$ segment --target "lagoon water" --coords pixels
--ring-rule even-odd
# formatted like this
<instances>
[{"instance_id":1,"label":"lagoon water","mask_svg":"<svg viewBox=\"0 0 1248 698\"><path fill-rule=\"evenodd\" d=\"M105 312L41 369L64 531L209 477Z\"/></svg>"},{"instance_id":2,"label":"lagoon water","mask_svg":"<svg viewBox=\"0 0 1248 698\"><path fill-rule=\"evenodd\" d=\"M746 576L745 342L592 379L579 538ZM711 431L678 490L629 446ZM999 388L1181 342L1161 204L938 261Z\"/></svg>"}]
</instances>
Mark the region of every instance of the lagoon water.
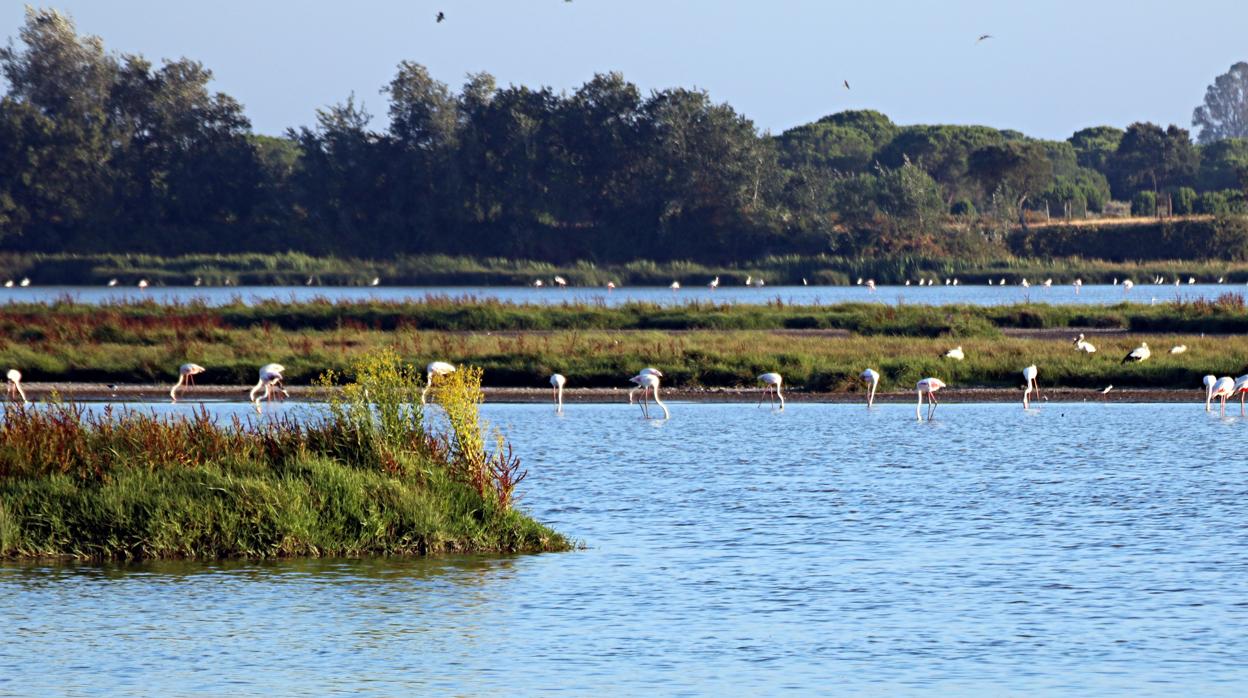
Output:
<instances>
[{"instance_id":1,"label":"lagoon water","mask_svg":"<svg viewBox=\"0 0 1248 698\"><path fill-rule=\"evenodd\" d=\"M1027 414L1017 405L960 404L951 390L932 423L916 423L913 406L791 404L783 413L744 404L673 404L670 422L646 421L629 405L569 405L561 418L547 405L485 405L484 415L510 437L528 469L521 505L537 518L586 543L585 551L531 556L203 563L172 562L125 566L10 564L0 566L0 694L415 694L510 695L557 691L572 695L820 693L1243 695L1248 686L1248 462L1234 454L1248 420L1205 413L1199 404L1047 404ZM209 405L223 415L247 405ZM311 408L287 403L277 413Z\"/></svg>"},{"instance_id":2,"label":"lagoon water","mask_svg":"<svg viewBox=\"0 0 1248 698\"><path fill-rule=\"evenodd\" d=\"M647 287L619 288L611 292L601 288L571 287L567 289L495 286L463 287L305 287L257 286L235 287L154 287L144 290L131 287L32 286L24 288L0 288L0 304L27 302L48 302L68 298L80 303L95 304L148 299L165 303L201 302L213 306L236 302L252 304L265 301L293 302L320 299L352 301L417 301L431 297L505 301L513 303L554 305L568 302L615 306L630 302L646 302L669 306L689 303L823 305L848 302L943 305L947 304L1000 305L1026 303L1110 305L1128 301L1138 303L1159 303L1177 300L1214 299L1225 293L1245 293L1248 288L1237 284L1138 285L1129 292L1113 284L1084 286L1077 295L1070 284L1051 287L992 286L963 284L958 286L880 286L873 293L863 286L828 286L722 287L713 292L703 286L690 286L675 292L667 288Z\"/></svg>"}]
</instances>

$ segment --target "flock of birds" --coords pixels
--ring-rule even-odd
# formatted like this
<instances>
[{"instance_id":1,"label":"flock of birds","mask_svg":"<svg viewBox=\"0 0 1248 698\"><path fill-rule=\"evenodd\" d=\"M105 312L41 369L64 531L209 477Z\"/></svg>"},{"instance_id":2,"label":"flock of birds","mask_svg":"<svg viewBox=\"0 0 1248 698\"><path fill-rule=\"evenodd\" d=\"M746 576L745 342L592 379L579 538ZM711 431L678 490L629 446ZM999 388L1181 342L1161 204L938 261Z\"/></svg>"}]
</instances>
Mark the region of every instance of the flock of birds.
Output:
<instances>
[{"instance_id":1,"label":"flock of birds","mask_svg":"<svg viewBox=\"0 0 1248 698\"><path fill-rule=\"evenodd\" d=\"M1047 278L1035 284L1023 276L1016 284L1019 288L1028 289L1033 287L1050 288L1054 286L1053 278ZM905 279L903 285L907 287L914 285L921 287L941 285L941 279L931 278L919 278L915 280ZM1131 279L1112 278L1112 285L1122 287L1124 294L1132 290L1137 284ZM864 287L870 292L875 292L878 286L874 279L858 277L855 285ZM751 287L766 287L765 279L747 274L745 285ZM566 288L570 285L565 277L555 275L551 281L551 286L558 288ZM1012 285L1004 276L997 279L987 279L987 285L1004 287ZM943 279L943 286L957 287L962 283L958 277L948 277ZM720 276L715 276L706 286L713 292L721 286ZM1071 284L1076 295L1080 294L1085 282L1077 278ZM1156 276L1151 279L1151 285L1166 285L1170 283L1165 277ZM538 278L532 281L532 287L543 288L547 286L547 280ZM679 280L673 280L668 287L673 292L681 290L683 286ZM608 292L613 291L619 286L613 281L605 283L605 288ZM1180 287L1185 283L1180 277L1174 277L1173 286ZM1186 285L1194 285L1198 282L1196 278L1189 276L1186 280ZM1225 283L1225 277L1218 277L1215 282L1220 285ZM804 287L809 285L807 278L801 278L801 283Z\"/></svg>"}]
</instances>

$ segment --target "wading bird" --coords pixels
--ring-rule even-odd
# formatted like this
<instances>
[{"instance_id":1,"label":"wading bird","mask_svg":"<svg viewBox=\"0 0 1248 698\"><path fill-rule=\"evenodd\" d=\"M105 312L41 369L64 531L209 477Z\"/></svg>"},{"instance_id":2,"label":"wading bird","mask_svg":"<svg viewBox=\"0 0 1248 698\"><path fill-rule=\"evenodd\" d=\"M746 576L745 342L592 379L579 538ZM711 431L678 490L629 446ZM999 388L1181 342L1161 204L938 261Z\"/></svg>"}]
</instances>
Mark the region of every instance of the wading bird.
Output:
<instances>
[{"instance_id":1,"label":"wading bird","mask_svg":"<svg viewBox=\"0 0 1248 698\"><path fill-rule=\"evenodd\" d=\"M860 379L867 383L868 392L867 399L867 404L868 408L872 407L874 398L878 384L880 376L878 372L871 368L866 368L860 375Z\"/></svg>"},{"instance_id":2,"label":"wading bird","mask_svg":"<svg viewBox=\"0 0 1248 698\"><path fill-rule=\"evenodd\" d=\"M21 287L29 287L31 284L31 280L27 277L23 277L18 285Z\"/></svg>"},{"instance_id":3,"label":"wading bird","mask_svg":"<svg viewBox=\"0 0 1248 698\"><path fill-rule=\"evenodd\" d=\"M107 284L108 287L116 287L118 284L118 279L114 278L108 281Z\"/></svg>"},{"instance_id":4,"label":"wading bird","mask_svg":"<svg viewBox=\"0 0 1248 698\"><path fill-rule=\"evenodd\" d=\"M1023 374L1026 384L1023 399L1024 409L1029 409L1029 397L1034 387L1037 397L1040 395L1037 381L1038 369L1034 364L1027 367L1023 370Z\"/></svg>"},{"instance_id":5,"label":"wading bird","mask_svg":"<svg viewBox=\"0 0 1248 698\"><path fill-rule=\"evenodd\" d=\"M658 369L652 367L648 367L641 370L638 375L653 375L662 379L663 375ZM641 388L639 382L637 386L629 390L628 396L630 406L634 401L634 395L637 390Z\"/></svg>"},{"instance_id":6,"label":"wading bird","mask_svg":"<svg viewBox=\"0 0 1248 698\"><path fill-rule=\"evenodd\" d=\"M137 287L141 290L148 288L149 284L146 279L140 279L137 284Z\"/></svg>"},{"instance_id":7,"label":"wading bird","mask_svg":"<svg viewBox=\"0 0 1248 698\"><path fill-rule=\"evenodd\" d=\"M716 290L720 284L720 280L718 275L712 279L708 285L709 289L712 291Z\"/></svg>"},{"instance_id":8,"label":"wading bird","mask_svg":"<svg viewBox=\"0 0 1248 698\"><path fill-rule=\"evenodd\" d=\"M1220 416L1225 416L1225 410L1226 402L1232 395L1235 389L1236 381L1229 377L1218 378L1211 383L1208 382L1214 376L1206 376L1205 378L1207 395L1205 405L1206 412L1210 411L1210 404L1213 399L1220 399Z\"/></svg>"},{"instance_id":9,"label":"wading bird","mask_svg":"<svg viewBox=\"0 0 1248 698\"><path fill-rule=\"evenodd\" d=\"M1076 279L1073 283L1076 295L1080 293L1083 283L1081 279Z\"/></svg>"},{"instance_id":10,"label":"wading bird","mask_svg":"<svg viewBox=\"0 0 1248 698\"><path fill-rule=\"evenodd\" d=\"M965 356L962 346L960 345L946 352L943 356L946 358L950 358L959 361L964 360Z\"/></svg>"},{"instance_id":11,"label":"wading bird","mask_svg":"<svg viewBox=\"0 0 1248 698\"><path fill-rule=\"evenodd\" d=\"M644 417L649 418L647 398L648 394L653 390L654 401L663 411L664 415L664 419L669 419L670 415L669 411L661 401L659 395L660 380L659 376L652 373L641 373L629 379L643 390L640 402Z\"/></svg>"},{"instance_id":12,"label":"wading bird","mask_svg":"<svg viewBox=\"0 0 1248 698\"><path fill-rule=\"evenodd\" d=\"M557 275L553 278L555 284L561 288L565 288L567 286L567 282L565 278L561 276Z\"/></svg>"},{"instance_id":13,"label":"wading bird","mask_svg":"<svg viewBox=\"0 0 1248 698\"><path fill-rule=\"evenodd\" d=\"M606 287L609 292L613 291L616 287L615 283L609 281L606 286Z\"/></svg>"},{"instance_id":14,"label":"wading bird","mask_svg":"<svg viewBox=\"0 0 1248 698\"><path fill-rule=\"evenodd\" d=\"M774 406L774 399L778 397L780 404L780 410L784 410L785 401L781 391L782 385L782 377L779 373L773 372L768 372L758 376L757 380L764 384L763 393L758 404L760 408L762 399L769 396L773 398L772 403Z\"/></svg>"},{"instance_id":15,"label":"wading bird","mask_svg":"<svg viewBox=\"0 0 1248 698\"><path fill-rule=\"evenodd\" d=\"M538 279L533 282L533 286L537 288L541 288L544 285L542 279Z\"/></svg>"},{"instance_id":16,"label":"wading bird","mask_svg":"<svg viewBox=\"0 0 1248 698\"><path fill-rule=\"evenodd\" d=\"M946 386L944 382L936 378L929 377L921 380L916 383L916 390L918 397L918 403L916 407L916 416L920 422L923 420L921 408L923 403L923 398L926 393L929 401L928 421L930 421L934 415L934 411L938 403L934 393Z\"/></svg>"},{"instance_id":17,"label":"wading bird","mask_svg":"<svg viewBox=\"0 0 1248 698\"><path fill-rule=\"evenodd\" d=\"M1123 358L1120 365L1130 362L1141 362L1147 359L1151 356L1151 352L1146 342L1142 342L1140 346L1136 348Z\"/></svg>"},{"instance_id":18,"label":"wading bird","mask_svg":"<svg viewBox=\"0 0 1248 698\"><path fill-rule=\"evenodd\" d=\"M1101 394L1104 395L1108 394L1112 390L1114 386L1111 384L1104 388L1101 392Z\"/></svg>"},{"instance_id":19,"label":"wading bird","mask_svg":"<svg viewBox=\"0 0 1248 698\"><path fill-rule=\"evenodd\" d=\"M379 286L380 282L380 278L379 277L375 277L370 281L369 285L374 287Z\"/></svg>"},{"instance_id":20,"label":"wading bird","mask_svg":"<svg viewBox=\"0 0 1248 698\"><path fill-rule=\"evenodd\" d=\"M874 293L876 289L876 284L873 278L866 281L866 286L869 292Z\"/></svg>"},{"instance_id":21,"label":"wading bird","mask_svg":"<svg viewBox=\"0 0 1248 698\"><path fill-rule=\"evenodd\" d=\"M7 386L7 395L10 400L17 401L20 396L21 403L27 403L26 395L21 386L22 374L16 369L11 369L6 372Z\"/></svg>"},{"instance_id":22,"label":"wading bird","mask_svg":"<svg viewBox=\"0 0 1248 698\"><path fill-rule=\"evenodd\" d=\"M170 390L171 401L177 403L177 392L180 387L194 385L194 376L204 372L206 369L194 363L184 363L179 368L179 377L177 381Z\"/></svg>"},{"instance_id":23,"label":"wading bird","mask_svg":"<svg viewBox=\"0 0 1248 698\"><path fill-rule=\"evenodd\" d=\"M456 371L456 367L449 363L441 361L435 361L429 363L426 368L427 376L426 384L421 394L421 405L426 404L426 400L427 394L431 388L435 377L445 376Z\"/></svg>"},{"instance_id":24,"label":"wading bird","mask_svg":"<svg viewBox=\"0 0 1248 698\"><path fill-rule=\"evenodd\" d=\"M1135 283L1129 279L1124 281L1123 281L1122 285L1124 290L1124 294L1132 289Z\"/></svg>"},{"instance_id":25,"label":"wading bird","mask_svg":"<svg viewBox=\"0 0 1248 698\"><path fill-rule=\"evenodd\" d=\"M557 408L557 412L562 412L562 405L563 391L566 379L563 375L556 373L550 376L550 383L552 387L552 399L556 402Z\"/></svg>"},{"instance_id":26,"label":"wading bird","mask_svg":"<svg viewBox=\"0 0 1248 698\"><path fill-rule=\"evenodd\" d=\"M263 399L272 401L275 393L280 393L281 398L289 395L281 386L285 369L281 364L271 363L261 367L259 371L259 380L249 393L249 399L254 403L257 413L261 411L260 402L261 398L260 394L263 390Z\"/></svg>"},{"instance_id":27,"label":"wading bird","mask_svg":"<svg viewBox=\"0 0 1248 698\"><path fill-rule=\"evenodd\" d=\"M1074 342L1076 350L1091 354L1096 352L1096 347L1085 340L1085 335L1081 332Z\"/></svg>"},{"instance_id":28,"label":"wading bird","mask_svg":"<svg viewBox=\"0 0 1248 698\"><path fill-rule=\"evenodd\" d=\"M1231 395L1239 394L1241 404L1241 417L1245 415L1245 394L1248 393L1248 375L1244 375L1234 380Z\"/></svg>"},{"instance_id":29,"label":"wading bird","mask_svg":"<svg viewBox=\"0 0 1248 698\"><path fill-rule=\"evenodd\" d=\"M669 287L673 292L680 290L681 284L677 281L673 281Z\"/></svg>"}]
</instances>

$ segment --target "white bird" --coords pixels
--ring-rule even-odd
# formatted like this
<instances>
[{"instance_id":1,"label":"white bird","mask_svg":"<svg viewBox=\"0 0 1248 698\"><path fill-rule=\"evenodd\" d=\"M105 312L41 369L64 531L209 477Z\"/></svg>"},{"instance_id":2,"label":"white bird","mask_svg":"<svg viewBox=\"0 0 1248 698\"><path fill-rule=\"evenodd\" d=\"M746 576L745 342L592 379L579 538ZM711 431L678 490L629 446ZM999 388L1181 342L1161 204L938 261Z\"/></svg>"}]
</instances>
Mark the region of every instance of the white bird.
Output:
<instances>
[{"instance_id":1,"label":"white bird","mask_svg":"<svg viewBox=\"0 0 1248 698\"><path fill-rule=\"evenodd\" d=\"M275 392L279 392L283 398L289 395L281 386L285 369L281 364L271 363L260 367L258 383L249 391L249 398L254 404L256 409L259 413L261 396L258 394L263 390L263 399L271 401Z\"/></svg>"},{"instance_id":2,"label":"white bird","mask_svg":"<svg viewBox=\"0 0 1248 698\"><path fill-rule=\"evenodd\" d=\"M866 286L869 291L873 293L876 289L876 285L874 279L868 279L866 282Z\"/></svg>"},{"instance_id":3,"label":"white bird","mask_svg":"<svg viewBox=\"0 0 1248 698\"><path fill-rule=\"evenodd\" d=\"M1112 390L1114 386L1111 384L1104 388L1101 392L1102 395L1107 394Z\"/></svg>"},{"instance_id":4,"label":"white bird","mask_svg":"<svg viewBox=\"0 0 1248 698\"><path fill-rule=\"evenodd\" d=\"M990 286L994 285L994 281L991 279L988 280L988 285Z\"/></svg>"},{"instance_id":5,"label":"white bird","mask_svg":"<svg viewBox=\"0 0 1248 698\"><path fill-rule=\"evenodd\" d=\"M1080 351L1091 354L1096 352L1096 347L1085 340L1085 335L1081 332L1075 342L1075 346L1078 351Z\"/></svg>"},{"instance_id":6,"label":"white bird","mask_svg":"<svg viewBox=\"0 0 1248 698\"><path fill-rule=\"evenodd\" d=\"M609 292L613 291L616 287L615 283L609 281L606 286L606 287Z\"/></svg>"},{"instance_id":7,"label":"white bird","mask_svg":"<svg viewBox=\"0 0 1248 698\"><path fill-rule=\"evenodd\" d=\"M1245 415L1245 394L1248 393L1248 375L1244 375L1234 380L1231 395L1239 394L1241 404L1241 417Z\"/></svg>"},{"instance_id":8,"label":"white bird","mask_svg":"<svg viewBox=\"0 0 1248 698\"><path fill-rule=\"evenodd\" d=\"M758 376L757 380L764 384L763 393L757 406L761 407L762 398L769 396L779 399L780 405L780 410L784 410L785 402L781 391L782 383L782 377L779 373L773 372L768 372Z\"/></svg>"},{"instance_id":9,"label":"white bird","mask_svg":"<svg viewBox=\"0 0 1248 698\"><path fill-rule=\"evenodd\" d=\"M720 284L720 280L719 276L715 276L708 285L709 289L713 291L718 288Z\"/></svg>"},{"instance_id":10,"label":"white bird","mask_svg":"<svg viewBox=\"0 0 1248 698\"><path fill-rule=\"evenodd\" d=\"M1047 278L1043 283L1043 286L1047 288L1051 287L1053 282L1051 278Z\"/></svg>"},{"instance_id":11,"label":"white bird","mask_svg":"<svg viewBox=\"0 0 1248 698\"><path fill-rule=\"evenodd\" d=\"M803 286L807 286L808 284L807 280L804 276L802 279L802 282Z\"/></svg>"},{"instance_id":12,"label":"white bird","mask_svg":"<svg viewBox=\"0 0 1248 698\"><path fill-rule=\"evenodd\" d=\"M1119 281L1117 277L1114 277L1113 281L1113 285L1118 285L1119 283Z\"/></svg>"},{"instance_id":13,"label":"white bird","mask_svg":"<svg viewBox=\"0 0 1248 698\"><path fill-rule=\"evenodd\" d=\"M1021 281L1020 285L1024 288L1026 288L1030 287L1029 281L1025 278Z\"/></svg>"},{"instance_id":14,"label":"white bird","mask_svg":"<svg viewBox=\"0 0 1248 698\"><path fill-rule=\"evenodd\" d=\"M1133 280L1127 279L1122 284L1124 291L1124 293L1129 292L1133 288L1134 284Z\"/></svg>"},{"instance_id":15,"label":"white bird","mask_svg":"<svg viewBox=\"0 0 1248 698\"><path fill-rule=\"evenodd\" d=\"M946 358L950 358L959 361L964 360L965 356L962 346L960 345L947 351L943 356Z\"/></svg>"},{"instance_id":16,"label":"white bird","mask_svg":"<svg viewBox=\"0 0 1248 698\"><path fill-rule=\"evenodd\" d=\"M662 378L663 374L657 369L652 367L648 367L641 370L638 375L653 375ZM641 388L640 384L638 382L638 386L631 389L628 394L630 406L634 401L634 395L637 390Z\"/></svg>"},{"instance_id":17,"label":"white bird","mask_svg":"<svg viewBox=\"0 0 1248 698\"><path fill-rule=\"evenodd\" d=\"M537 288L541 288L544 284L542 279L538 279L533 282L533 286Z\"/></svg>"},{"instance_id":18,"label":"white bird","mask_svg":"<svg viewBox=\"0 0 1248 698\"><path fill-rule=\"evenodd\" d=\"M765 286L765 281L761 276L760 278L756 280L756 286L761 287Z\"/></svg>"},{"instance_id":19,"label":"white bird","mask_svg":"<svg viewBox=\"0 0 1248 698\"><path fill-rule=\"evenodd\" d=\"M1141 362L1147 359L1151 356L1151 352L1146 342L1142 342L1140 346L1133 350L1123 358L1119 365L1124 364L1130 361L1137 362Z\"/></svg>"},{"instance_id":20,"label":"white bird","mask_svg":"<svg viewBox=\"0 0 1248 698\"><path fill-rule=\"evenodd\" d=\"M563 389L567 379L561 374L556 373L550 376L550 383L552 387L552 397L555 401L557 406L557 412L562 412L562 405Z\"/></svg>"},{"instance_id":21,"label":"white bird","mask_svg":"<svg viewBox=\"0 0 1248 698\"><path fill-rule=\"evenodd\" d=\"M1169 351L1170 354L1178 354L1185 353L1188 349L1186 345L1178 345L1172 347Z\"/></svg>"},{"instance_id":22,"label":"white bird","mask_svg":"<svg viewBox=\"0 0 1248 698\"><path fill-rule=\"evenodd\" d=\"M32 284L28 277L23 277L19 284L22 287L28 287Z\"/></svg>"},{"instance_id":23,"label":"white bird","mask_svg":"<svg viewBox=\"0 0 1248 698\"><path fill-rule=\"evenodd\" d=\"M944 283L946 286L950 286L951 284L951 279L949 278L945 278Z\"/></svg>"},{"instance_id":24,"label":"white bird","mask_svg":"<svg viewBox=\"0 0 1248 698\"><path fill-rule=\"evenodd\" d=\"M751 275L747 275L747 280L746 278L745 285L748 286L752 286L753 284L753 279Z\"/></svg>"},{"instance_id":25,"label":"white bird","mask_svg":"<svg viewBox=\"0 0 1248 698\"><path fill-rule=\"evenodd\" d=\"M670 288L673 292L675 291L680 290L681 286L679 282L678 281L673 281L670 285L669 289Z\"/></svg>"},{"instance_id":26,"label":"white bird","mask_svg":"<svg viewBox=\"0 0 1248 698\"><path fill-rule=\"evenodd\" d=\"M662 408L664 415L664 419L670 419L670 413L659 397L660 377L652 373L641 373L629 379L643 390L642 397L640 402L643 413L647 419L649 417L647 399L648 394L653 390L654 402Z\"/></svg>"},{"instance_id":27,"label":"white bird","mask_svg":"<svg viewBox=\"0 0 1248 698\"><path fill-rule=\"evenodd\" d=\"M456 367L449 363L441 361L434 361L427 364L426 368L427 378L426 384L421 394L421 405L426 404L426 397L433 383L435 377L444 376L456 371Z\"/></svg>"},{"instance_id":28,"label":"white bird","mask_svg":"<svg viewBox=\"0 0 1248 698\"><path fill-rule=\"evenodd\" d=\"M1224 282L1224 277L1220 277L1217 279L1217 283L1219 284L1223 284Z\"/></svg>"},{"instance_id":29,"label":"white bird","mask_svg":"<svg viewBox=\"0 0 1248 698\"><path fill-rule=\"evenodd\" d=\"M873 404L873 402L880 376L878 372L871 368L866 368L860 375L860 379L867 383L868 392L867 399L868 399L867 406L870 408Z\"/></svg>"},{"instance_id":30,"label":"white bird","mask_svg":"<svg viewBox=\"0 0 1248 698\"><path fill-rule=\"evenodd\" d=\"M1236 386L1236 381L1229 377L1215 378L1211 375L1205 376L1204 380L1206 387L1206 397L1205 406L1206 412L1210 411L1210 404L1213 399L1219 399L1221 404L1220 411L1220 416L1225 416L1225 408L1226 402L1234 393ZM1211 382L1210 383L1210 379L1215 379Z\"/></svg>"},{"instance_id":31,"label":"white bird","mask_svg":"<svg viewBox=\"0 0 1248 698\"><path fill-rule=\"evenodd\" d=\"M194 376L205 371L203 367L193 363L184 363L179 368L179 376L178 380L170 390L171 401L177 403L177 392L180 387L194 385Z\"/></svg>"},{"instance_id":32,"label":"white bird","mask_svg":"<svg viewBox=\"0 0 1248 698\"><path fill-rule=\"evenodd\" d=\"M6 288L10 288L14 287L15 283L11 279L5 281L4 285Z\"/></svg>"},{"instance_id":33,"label":"white bird","mask_svg":"<svg viewBox=\"0 0 1248 698\"><path fill-rule=\"evenodd\" d=\"M193 284L196 288L202 285L202 278L197 276Z\"/></svg>"},{"instance_id":34,"label":"white bird","mask_svg":"<svg viewBox=\"0 0 1248 698\"><path fill-rule=\"evenodd\" d=\"M911 284L911 282L908 278L904 283L905 286L910 286Z\"/></svg>"},{"instance_id":35,"label":"white bird","mask_svg":"<svg viewBox=\"0 0 1248 698\"><path fill-rule=\"evenodd\" d=\"M1003 276L1000 280L998 285L1002 286L1006 285L1006 280Z\"/></svg>"},{"instance_id":36,"label":"white bird","mask_svg":"<svg viewBox=\"0 0 1248 698\"><path fill-rule=\"evenodd\" d=\"M1029 409L1029 397L1034 387L1037 397L1040 396L1037 379L1038 369L1034 364L1027 367L1023 370L1023 374L1026 384L1023 399L1024 409Z\"/></svg>"},{"instance_id":37,"label":"white bird","mask_svg":"<svg viewBox=\"0 0 1248 698\"><path fill-rule=\"evenodd\" d=\"M1188 282L1187 280L1188 285L1192 285L1196 283L1196 281L1194 277L1189 277Z\"/></svg>"},{"instance_id":38,"label":"white bird","mask_svg":"<svg viewBox=\"0 0 1248 698\"><path fill-rule=\"evenodd\" d=\"M314 279L312 276L308 276L305 282L305 286L312 286L314 283Z\"/></svg>"},{"instance_id":39,"label":"white bird","mask_svg":"<svg viewBox=\"0 0 1248 698\"><path fill-rule=\"evenodd\" d=\"M955 277L952 284L955 287L959 285L959 279Z\"/></svg>"},{"instance_id":40,"label":"white bird","mask_svg":"<svg viewBox=\"0 0 1248 698\"><path fill-rule=\"evenodd\" d=\"M6 372L7 386L7 395L10 400L16 401L20 396L20 400L23 404L27 402L27 398L21 386L22 374L16 369L11 369Z\"/></svg>"},{"instance_id":41,"label":"white bird","mask_svg":"<svg viewBox=\"0 0 1248 698\"><path fill-rule=\"evenodd\" d=\"M916 383L916 390L918 397L918 403L916 407L916 416L920 422L923 419L921 409L923 402L924 395L927 395L929 402L928 420L930 421L934 415L934 411L938 402L935 396L936 392L945 386L944 382L936 378L930 377L921 380Z\"/></svg>"},{"instance_id":42,"label":"white bird","mask_svg":"<svg viewBox=\"0 0 1248 698\"><path fill-rule=\"evenodd\" d=\"M115 278L108 280L107 285L109 287L114 287L118 285L118 279Z\"/></svg>"},{"instance_id":43,"label":"white bird","mask_svg":"<svg viewBox=\"0 0 1248 698\"><path fill-rule=\"evenodd\" d=\"M137 287L142 290L148 288L149 284L146 279L140 279L137 284Z\"/></svg>"},{"instance_id":44,"label":"white bird","mask_svg":"<svg viewBox=\"0 0 1248 698\"><path fill-rule=\"evenodd\" d=\"M858 277L856 284L857 285L861 286L864 282L862 278L860 277Z\"/></svg>"},{"instance_id":45,"label":"white bird","mask_svg":"<svg viewBox=\"0 0 1248 698\"><path fill-rule=\"evenodd\" d=\"M1077 295L1079 294L1083 283L1081 279L1076 279L1073 284L1075 291Z\"/></svg>"},{"instance_id":46,"label":"white bird","mask_svg":"<svg viewBox=\"0 0 1248 698\"><path fill-rule=\"evenodd\" d=\"M562 288L567 286L567 282L565 278L561 276L557 275L553 278L556 285Z\"/></svg>"},{"instance_id":47,"label":"white bird","mask_svg":"<svg viewBox=\"0 0 1248 698\"><path fill-rule=\"evenodd\" d=\"M369 285L374 287L379 286L380 282L380 278L379 277L375 277L370 281Z\"/></svg>"}]
</instances>

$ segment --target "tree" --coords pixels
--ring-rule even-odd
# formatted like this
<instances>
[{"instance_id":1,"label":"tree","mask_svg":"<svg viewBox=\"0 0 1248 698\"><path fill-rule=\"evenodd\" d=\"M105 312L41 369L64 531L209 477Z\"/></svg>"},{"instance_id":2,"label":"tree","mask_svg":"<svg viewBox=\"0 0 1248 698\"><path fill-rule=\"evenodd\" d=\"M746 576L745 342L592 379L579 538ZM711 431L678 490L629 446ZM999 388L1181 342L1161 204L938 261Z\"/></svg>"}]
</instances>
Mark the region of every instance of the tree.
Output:
<instances>
[{"instance_id":1,"label":"tree","mask_svg":"<svg viewBox=\"0 0 1248 698\"><path fill-rule=\"evenodd\" d=\"M1030 196L1047 186L1053 177L1053 167L1048 159L1045 146L1041 143L1033 141L1022 142L1012 141L1001 144L985 146L971 153L968 163L969 173L979 181L987 195L999 194L1007 197L1023 222L1023 209Z\"/></svg>"},{"instance_id":2,"label":"tree","mask_svg":"<svg viewBox=\"0 0 1248 698\"><path fill-rule=\"evenodd\" d=\"M879 160L884 166L898 168L909 162L921 168L934 178L943 188L946 205L951 205L953 200L974 191L974 179L969 173L969 157L972 152L986 145L1003 143L1006 139L999 130L980 126L909 126L901 129L897 134L879 153Z\"/></svg>"},{"instance_id":3,"label":"tree","mask_svg":"<svg viewBox=\"0 0 1248 698\"><path fill-rule=\"evenodd\" d=\"M1200 147L1200 166L1197 181L1199 190L1203 191L1245 188L1248 184L1248 139L1226 138Z\"/></svg>"},{"instance_id":4,"label":"tree","mask_svg":"<svg viewBox=\"0 0 1248 698\"><path fill-rule=\"evenodd\" d=\"M1195 175L1199 162L1199 155L1195 149L1186 130L1173 125L1164 131L1157 124L1136 122L1129 126L1109 165L1109 180L1115 196L1120 199L1127 199L1135 192L1147 187L1156 193L1168 188L1184 185Z\"/></svg>"},{"instance_id":5,"label":"tree","mask_svg":"<svg viewBox=\"0 0 1248 698\"><path fill-rule=\"evenodd\" d=\"M1214 84L1208 86L1204 99L1204 105L1194 109L1192 125L1199 130L1199 144L1208 144L1225 138L1248 138L1248 62L1238 62L1231 66L1228 72L1215 78Z\"/></svg>"},{"instance_id":6,"label":"tree","mask_svg":"<svg viewBox=\"0 0 1248 698\"><path fill-rule=\"evenodd\" d=\"M1104 174L1108 169L1109 162L1123 138L1125 131L1116 127L1104 126L1099 126L1082 129L1076 132L1067 140L1075 150L1077 163L1081 167L1093 169Z\"/></svg>"}]
</instances>

